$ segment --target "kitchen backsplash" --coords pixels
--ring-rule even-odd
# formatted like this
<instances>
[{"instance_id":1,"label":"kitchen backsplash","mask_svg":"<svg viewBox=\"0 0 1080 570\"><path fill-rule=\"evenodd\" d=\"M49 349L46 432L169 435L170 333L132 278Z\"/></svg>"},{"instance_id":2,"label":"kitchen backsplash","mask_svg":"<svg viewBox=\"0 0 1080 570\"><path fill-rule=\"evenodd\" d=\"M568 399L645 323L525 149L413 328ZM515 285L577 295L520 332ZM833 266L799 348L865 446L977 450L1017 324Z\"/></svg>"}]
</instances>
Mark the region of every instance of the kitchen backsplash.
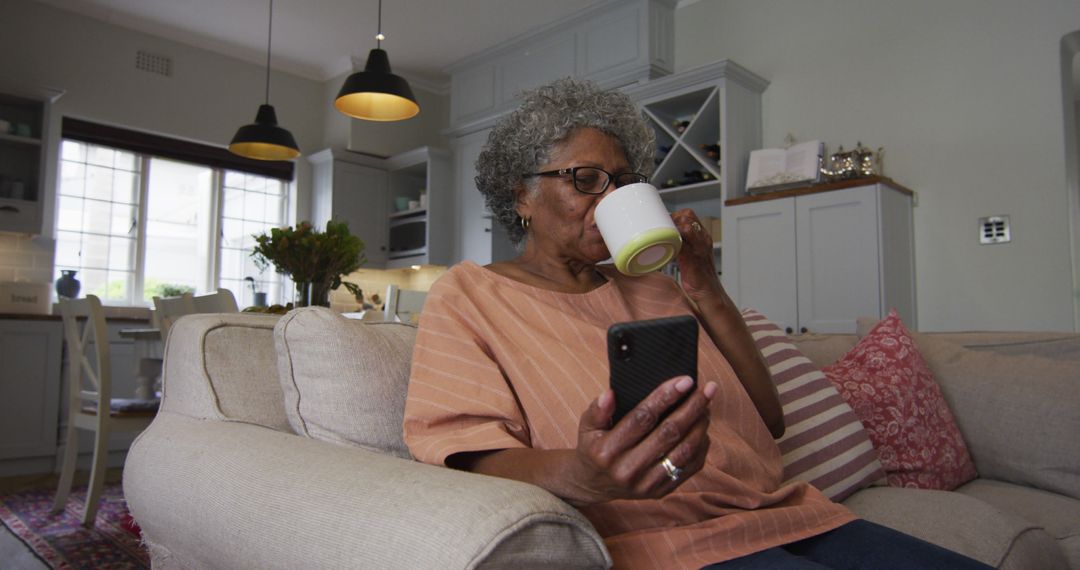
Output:
<instances>
[{"instance_id":1,"label":"kitchen backsplash","mask_svg":"<svg viewBox=\"0 0 1080 570\"><path fill-rule=\"evenodd\" d=\"M427 265L416 269L393 269L389 270L367 269L360 269L343 278L343 281L355 283L364 291L364 297L370 301L373 295L377 293L381 301L385 301L386 288L391 284L396 284L400 289L427 291L437 278L448 269L444 266ZM330 294L331 308L343 312L360 310L360 305L344 286Z\"/></svg>"},{"instance_id":2,"label":"kitchen backsplash","mask_svg":"<svg viewBox=\"0 0 1080 570\"><path fill-rule=\"evenodd\" d=\"M52 283L53 277L54 240L39 236L33 237L11 234L0 234L0 281L32 282L39 283Z\"/></svg>"}]
</instances>

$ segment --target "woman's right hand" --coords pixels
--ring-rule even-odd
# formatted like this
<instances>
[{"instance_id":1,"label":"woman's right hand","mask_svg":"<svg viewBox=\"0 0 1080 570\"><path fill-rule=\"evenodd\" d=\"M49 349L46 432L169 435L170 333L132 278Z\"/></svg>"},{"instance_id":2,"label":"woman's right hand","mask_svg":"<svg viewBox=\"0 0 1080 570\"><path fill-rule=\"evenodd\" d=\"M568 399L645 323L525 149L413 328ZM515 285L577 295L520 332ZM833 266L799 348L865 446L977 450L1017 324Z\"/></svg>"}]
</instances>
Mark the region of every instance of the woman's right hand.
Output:
<instances>
[{"instance_id":1,"label":"woman's right hand","mask_svg":"<svg viewBox=\"0 0 1080 570\"><path fill-rule=\"evenodd\" d=\"M609 389L593 402L581 417L575 467L571 472L571 483L577 490L575 504L582 505L620 499L643 499L664 497L700 470L704 463L708 449L709 403L718 388L713 381L695 391L691 378L683 376L670 379L662 384L615 425L610 426L615 406L614 392ZM662 463L666 457L681 472L674 480ZM686 393L692 390L692 394L680 402Z\"/></svg>"}]
</instances>

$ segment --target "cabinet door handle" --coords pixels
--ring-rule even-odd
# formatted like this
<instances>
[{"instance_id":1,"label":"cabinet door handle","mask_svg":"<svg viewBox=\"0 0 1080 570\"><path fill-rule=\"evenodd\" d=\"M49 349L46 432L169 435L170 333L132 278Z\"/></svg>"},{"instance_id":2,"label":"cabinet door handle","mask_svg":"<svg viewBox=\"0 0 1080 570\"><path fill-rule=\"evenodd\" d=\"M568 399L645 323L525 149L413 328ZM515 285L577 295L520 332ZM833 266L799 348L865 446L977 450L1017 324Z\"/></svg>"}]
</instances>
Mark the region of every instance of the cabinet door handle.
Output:
<instances>
[{"instance_id":1,"label":"cabinet door handle","mask_svg":"<svg viewBox=\"0 0 1080 570\"><path fill-rule=\"evenodd\" d=\"M807 327L801 327L800 332L804 334L808 332L808 331Z\"/></svg>"},{"instance_id":2,"label":"cabinet door handle","mask_svg":"<svg viewBox=\"0 0 1080 570\"><path fill-rule=\"evenodd\" d=\"M20 211L18 208L10 205L2 205L4 206L0 206L0 211L7 212L19 213Z\"/></svg>"},{"instance_id":3,"label":"cabinet door handle","mask_svg":"<svg viewBox=\"0 0 1080 570\"><path fill-rule=\"evenodd\" d=\"M492 229L490 228L484 228L484 231L487 233L491 233L492 231Z\"/></svg>"},{"instance_id":4,"label":"cabinet door handle","mask_svg":"<svg viewBox=\"0 0 1080 570\"><path fill-rule=\"evenodd\" d=\"M793 328L791 327L786 327L785 332L789 335L793 333Z\"/></svg>"}]
</instances>

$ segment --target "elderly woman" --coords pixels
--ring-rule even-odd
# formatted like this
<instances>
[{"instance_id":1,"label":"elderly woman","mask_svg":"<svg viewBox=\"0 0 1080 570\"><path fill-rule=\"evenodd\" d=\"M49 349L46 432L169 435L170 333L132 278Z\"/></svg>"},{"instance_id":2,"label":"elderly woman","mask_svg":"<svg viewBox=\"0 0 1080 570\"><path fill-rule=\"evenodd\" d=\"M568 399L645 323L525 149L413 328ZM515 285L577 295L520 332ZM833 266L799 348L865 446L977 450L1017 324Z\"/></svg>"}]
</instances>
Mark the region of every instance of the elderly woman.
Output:
<instances>
[{"instance_id":1,"label":"elderly woman","mask_svg":"<svg viewBox=\"0 0 1080 570\"><path fill-rule=\"evenodd\" d=\"M611 257L593 219L597 203L617 187L647 179L653 159L654 136L628 97L584 82L560 80L526 94L520 108L497 123L477 163L477 184L496 220L505 226L512 241L524 243L519 258L482 267L467 260L452 268L430 289L417 337L405 417L405 438L413 454L424 462L537 484L580 509L603 536L617 568L760 567L829 567L971 567L977 563L915 539L863 521L804 482L780 487L782 465L774 439L784 432L782 412L771 377L739 313L716 278L711 239L690 209L672 214L685 243L677 258L682 283L658 273L630 278L601 263ZM687 377L671 378L613 426L614 396L608 385L606 330L616 322L693 314L700 324L698 386Z\"/></svg>"}]
</instances>

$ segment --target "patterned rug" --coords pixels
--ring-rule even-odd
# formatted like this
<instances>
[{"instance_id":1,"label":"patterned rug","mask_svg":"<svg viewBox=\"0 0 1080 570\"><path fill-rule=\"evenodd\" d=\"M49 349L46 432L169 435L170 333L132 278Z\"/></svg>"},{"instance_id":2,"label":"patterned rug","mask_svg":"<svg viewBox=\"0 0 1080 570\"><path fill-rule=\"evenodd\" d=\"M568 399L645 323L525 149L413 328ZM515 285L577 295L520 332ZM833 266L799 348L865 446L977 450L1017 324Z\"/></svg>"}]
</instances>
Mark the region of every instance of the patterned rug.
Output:
<instances>
[{"instance_id":1,"label":"patterned rug","mask_svg":"<svg viewBox=\"0 0 1080 570\"><path fill-rule=\"evenodd\" d=\"M94 528L86 528L80 525L86 493L86 486L73 487L65 510L55 514L50 512L55 489L27 491L0 497L0 521L50 567L56 569L141 569L150 567L149 555L140 542L140 532L129 513L119 483L107 483L104 488Z\"/></svg>"}]
</instances>

